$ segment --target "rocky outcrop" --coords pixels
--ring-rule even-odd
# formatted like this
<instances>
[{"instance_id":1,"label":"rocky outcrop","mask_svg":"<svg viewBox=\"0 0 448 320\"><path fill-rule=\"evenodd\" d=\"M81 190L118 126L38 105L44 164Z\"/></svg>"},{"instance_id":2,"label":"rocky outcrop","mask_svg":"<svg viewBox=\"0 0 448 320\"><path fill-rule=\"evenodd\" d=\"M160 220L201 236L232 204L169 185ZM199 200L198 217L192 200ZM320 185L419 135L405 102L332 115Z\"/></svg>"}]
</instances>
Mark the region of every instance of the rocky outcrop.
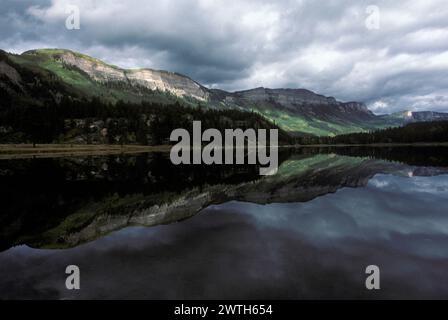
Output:
<instances>
[{"instance_id":1,"label":"rocky outcrop","mask_svg":"<svg viewBox=\"0 0 448 320\"><path fill-rule=\"evenodd\" d=\"M274 101L288 108L306 105L333 105L337 103L334 97L326 97L305 89L270 89L261 87L255 89L244 91L235 92L234 95L238 97L250 100L256 102L263 102Z\"/></svg>"},{"instance_id":2,"label":"rocky outcrop","mask_svg":"<svg viewBox=\"0 0 448 320\"><path fill-rule=\"evenodd\" d=\"M443 113L430 111L421 111L419 112L411 112L413 121L435 121L448 120L448 115L447 113Z\"/></svg>"},{"instance_id":3,"label":"rocky outcrop","mask_svg":"<svg viewBox=\"0 0 448 320\"><path fill-rule=\"evenodd\" d=\"M21 79L20 75L14 68L9 65L4 61L0 61L0 75L7 77L10 81L17 85L20 85Z\"/></svg>"},{"instance_id":4,"label":"rocky outcrop","mask_svg":"<svg viewBox=\"0 0 448 320\"><path fill-rule=\"evenodd\" d=\"M394 113L382 115L378 116L383 122L388 123L392 126L397 126L415 122L445 121L448 120L448 113L435 112L431 111L402 111Z\"/></svg>"},{"instance_id":5,"label":"rocky outcrop","mask_svg":"<svg viewBox=\"0 0 448 320\"><path fill-rule=\"evenodd\" d=\"M0 61L0 88L1 88L8 91L15 91L13 90L12 90L11 86L17 88L21 91L23 90L21 83L22 80L20 74L12 67L6 62L4 61ZM1 100L0 103L2 102Z\"/></svg>"},{"instance_id":6,"label":"rocky outcrop","mask_svg":"<svg viewBox=\"0 0 448 320\"><path fill-rule=\"evenodd\" d=\"M52 55L50 51L50 56L57 61L67 66L75 67L88 75L93 80L102 83L120 83L127 84L131 86L138 86L153 90L158 90L164 92L169 92L178 96L192 98L202 101L208 100L208 93L207 89L186 76L171 72L148 69L142 69L128 70L109 65L99 60L90 57L66 50L62 52L56 51ZM27 51L23 55L38 55L40 51Z\"/></svg>"},{"instance_id":7,"label":"rocky outcrop","mask_svg":"<svg viewBox=\"0 0 448 320\"><path fill-rule=\"evenodd\" d=\"M278 109L286 111L294 115L300 116L306 119L334 120L351 121L367 121L374 120L376 117L367 107L364 103L356 102L342 102L338 101L333 97L326 97L305 89L270 89L261 87L254 89L230 93L223 91L214 90L214 97L219 100L228 105L244 106L248 108L252 108L256 106L263 109Z\"/></svg>"},{"instance_id":8,"label":"rocky outcrop","mask_svg":"<svg viewBox=\"0 0 448 320\"><path fill-rule=\"evenodd\" d=\"M168 91L178 96L189 97L202 101L206 101L209 95L208 91L203 87L194 81L187 77L172 72L149 70L151 69L142 69L138 70L127 70L125 74L131 85L139 85L147 87L152 90Z\"/></svg>"}]
</instances>

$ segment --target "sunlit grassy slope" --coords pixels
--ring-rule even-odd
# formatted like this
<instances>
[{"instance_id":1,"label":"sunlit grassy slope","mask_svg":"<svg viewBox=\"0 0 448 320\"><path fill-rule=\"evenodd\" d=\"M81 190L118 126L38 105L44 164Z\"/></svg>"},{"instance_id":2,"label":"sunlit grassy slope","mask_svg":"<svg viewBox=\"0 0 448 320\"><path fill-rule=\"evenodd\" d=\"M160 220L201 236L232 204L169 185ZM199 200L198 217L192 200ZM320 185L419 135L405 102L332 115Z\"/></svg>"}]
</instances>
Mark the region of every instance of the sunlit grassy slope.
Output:
<instances>
[{"instance_id":1,"label":"sunlit grassy slope","mask_svg":"<svg viewBox=\"0 0 448 320\"><path fill-rule=\"evenodd\" d=\"M93 80L83 71L75 67L71 67L54 58L59 54L67 53L67 50L55 49L38 49L29 54L25 53L21 55L11 55L10 58L16 63L42 75L47 71L56 76L65 84L69 86L74 92L86 97L97 97L105 101L114 103L120 100L128 102L134 102L149 101L155 103L168 104L182 99L166 92L152 91L148 89L128 87L124 86L115 88ZM88 56L75 52L69 51L75 55L99 64L104 64L104 62ZM110 65L107 66L119 69L120 68Z\"/></svg>"},{"instance_id":2,"label":"sunlit grassy slope","mask_svg":"<svg viewBox=\"0 0 448 320\"><path fill-rule=\"evenodd\" d=\"M386 128L392 126L400 125L400 122L392 123L392 121L386 121L379 119L377 121L361 122L344 121L337 119L324 121L316 118L305 118L299 115L287 111L270 108L259 108L255 105L252 110L266 117L285 130L291 132L299 132L319 136L334 136L340 134L359 132L366 132L370 130Z\"/></svg>"}]
</instances>

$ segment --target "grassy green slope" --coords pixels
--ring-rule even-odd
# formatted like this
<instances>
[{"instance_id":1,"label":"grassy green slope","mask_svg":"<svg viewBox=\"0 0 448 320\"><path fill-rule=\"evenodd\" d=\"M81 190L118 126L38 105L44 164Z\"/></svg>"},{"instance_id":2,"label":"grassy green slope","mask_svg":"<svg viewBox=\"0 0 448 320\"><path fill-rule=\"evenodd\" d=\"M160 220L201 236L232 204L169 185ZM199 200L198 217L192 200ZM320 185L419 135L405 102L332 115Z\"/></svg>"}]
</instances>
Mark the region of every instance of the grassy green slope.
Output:
<instances>
[{"instance_id":1,"label":"grassy green slope","mask_svg":"<svg viewBox=\"0 0 448 320\"><path fill-rule=\"evenodd\" d=\"M97 97L105 101L114 103L120 100L128 102L136 102L147 101L155 103L164 104L172 103L176 101L186 103L184 100L169 93L164 92L152 91L148 89L127 87L111 87L93 80L84 72L75 67L66 66L55 58L58 54L62 54L68 50L54 49L41 49L18 55L10 55L10 59L14 62L35 72L43 75L43 71L48 71L57 76L62 82L70 87L73 92L82 96L93 97ZM96 63L105 64L99 60L75 52L69 51L73 54ZM110 66L118 69L118 67Z\"/></svg>"},{"instance_id":2,"label":"grassy green slope","mask_svg":"<svg viewBox=\"0 0 448 320\"><path fill-rule=\"evenodd\" d=\"M344 121L337 119L328 120L324 121L320 119L308 117L304 117L285 110L281 110L270 107L265 107L253 106L251 110L262 115L288 132L304 133L319 136L334 136L339 134L343 134L359 132L366 132L375 129L380 129L392 126L397 126L401 124L397 122L385 121L382 119L366 122L362 122Z\"/></svg>"}]
</instances>

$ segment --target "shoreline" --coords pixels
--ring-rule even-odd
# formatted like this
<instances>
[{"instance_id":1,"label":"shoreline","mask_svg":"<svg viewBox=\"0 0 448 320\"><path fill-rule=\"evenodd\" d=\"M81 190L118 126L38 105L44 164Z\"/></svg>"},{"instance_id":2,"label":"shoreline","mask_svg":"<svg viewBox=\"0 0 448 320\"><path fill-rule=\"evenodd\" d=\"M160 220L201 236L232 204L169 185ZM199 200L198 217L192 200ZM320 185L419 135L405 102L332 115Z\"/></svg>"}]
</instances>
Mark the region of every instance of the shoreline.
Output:
<instances>
[{"instance_id":1,"label":"shoreline","mask_svg":"<svg viewBox=\"0 0 448 320\"><path fill-rule=\"evenodd\" d=\"M32 144L0 144L0 160L7 159L45 158L52 158L63 157L112 155L121 154L133 154L153 152L168 152L172 146L166 145L155 146L133 145L85 145L49 144L37 144L34 148Z\"/></svg>"},{"instance_id":2,"label":"shoreline","mask_svg":"<svg viewBox=\"0 0 448 320\"><path fill-rule=\"evenodd\" d=\"M143 145L103 145L49 144L37 144L34 148L32 144L0 144L0 160L7 159L45 158L69 157L74 156L94 156L124 154L133 154L155 152L169 152L172 146L170 145L147 146ZM323 148L346 147L448 147L448 142L443 142L425 143L386 143L364 144L324 144L302 145L282 145L278 148Z\"/></svg>"},{"instance_id":3,"label":"shoreline","mask_svg":"<svg viewBox=\"0 0 448 320\"><path fill-rule=\"evenodd\" d=\"M299 145L292 145L292 147L298 147L302 148L307 147L433 147L437 146L442 147L448 147L448 142L416 142L414 143L383 143L361 144L321 144Z\"/></svg>"}]
</instances>

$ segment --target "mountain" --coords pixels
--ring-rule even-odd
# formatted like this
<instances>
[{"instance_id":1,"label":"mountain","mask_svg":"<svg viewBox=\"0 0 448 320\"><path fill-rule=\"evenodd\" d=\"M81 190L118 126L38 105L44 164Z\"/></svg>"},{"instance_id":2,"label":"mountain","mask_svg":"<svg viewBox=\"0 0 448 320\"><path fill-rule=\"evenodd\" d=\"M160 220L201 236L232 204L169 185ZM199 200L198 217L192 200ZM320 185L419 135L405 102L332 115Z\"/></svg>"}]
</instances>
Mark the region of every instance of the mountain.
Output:
<instances>
[{"instance_id":1,"label":"mountain","mask_svg":"<svg viewBox=\"0 0 448 320\"><path fill-rule=\"evenodd\" d=\"M388 121L378 121L378 117L373 114L363 103L355 102L341 102L332 97L326 97L305 89L277 89L258 88L250 90L242 91L232 93L221 91L213 91L212 99L227 107L233 107L256 111L268 118L273 120L281 127L291 132L304 132L316 135L324 135L348 132L356 132L376 128L380 128L387 125Z\"/></svg>"},{"instance_id":2,"label":"mountain","mask_svg":"<svg viewBox=\"0 0 448 320\"><path fill-rule=\"evenodd\" d=\"M98 98L105 102L115 103L121 101L136 103L144 101L160 104L168 104L176 102L194 107L199 104L211 109L226 109L230 108L258 113L289 132L324 136L363 131L394 126L399 126L411 121L429 121L448 118L447 114L431 112L408 112L378 116L372 113L362 102L341 102L332 97L326 97L305 89L279 89L257 88L249 90L233 92L207 88L186 76L176 73L150 69L123 69L77 52L60 49L39 49L25 52L19 55L0 52L0 103L19 99L21 101L43 101L47 99L60 101L62 97L71 97L75 99L81 97Z\"/></svg>"},{"instance_id":3,"label":"mountain","mask_svg":"<svg viewBox=\"0 0 448 320\"><path fill-rule=\"evenodd\" d=\"M401 124L406 123L418 122L439 121L448 120L448 113L435 112L431 111L401 111L387 115L379 116L392 121L395 120Z\"/></svg>"},{"instance_id":4,"label":"mountain","mask_svg":"<svg viewBox=\"0 0 448 320\"><path fill-rule=\"evenodd\" d=\"M205 101L209 95L206 88L187 77L174 73L149 69L127 70L116 67L85 55L67 50L53 49L41 49L28 51L20 55L2 53L0 59L0 72L1 86L10 93L35 95L34 89L44 83L54 84L55 80L60 84L53 90L53 97L63 95L89 97L97 97L105 101L114 103L120 100L131 102L149 101L159 103L163 103L175 101L177 97L199 101Z\"/></svg>"},{"instance_id":5,"label":"mountain","mask_svg":"<svg viewBox=\"0 0 448 320\"><path fill-rule=\"evenodd\" d=\"M87 82L93 81L106 86L110 86L116 84L125 88L143 88L151 90L155 90L166 91L182 97L190 97L202 101L208 100L208 92L206 88L187 77L176 73L149 69L142 69L128 70L109 65L101 61L81 54L66 50L46 50L33 50L25 52L16 60L19 62L21 57L26 64L30 60L37 63L44 68L54 72L63 77L64 80L75 86L79 84L69 71L75 74L87 75Z\"/></svg>"}]
</instances>

